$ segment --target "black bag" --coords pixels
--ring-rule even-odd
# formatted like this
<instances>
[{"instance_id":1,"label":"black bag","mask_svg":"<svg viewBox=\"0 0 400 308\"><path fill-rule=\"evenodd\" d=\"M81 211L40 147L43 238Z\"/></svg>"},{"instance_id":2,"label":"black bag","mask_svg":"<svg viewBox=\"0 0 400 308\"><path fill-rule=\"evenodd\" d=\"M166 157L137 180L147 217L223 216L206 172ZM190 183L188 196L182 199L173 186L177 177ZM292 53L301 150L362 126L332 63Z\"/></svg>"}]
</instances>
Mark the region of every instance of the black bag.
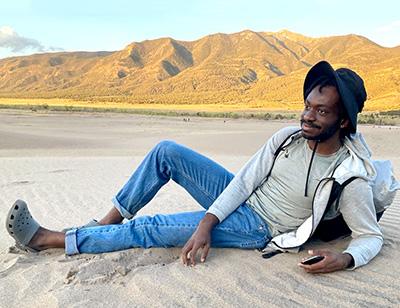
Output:
<instances>
[{"instance_id":1,"label":"black bag","mask_svg":"<svg viewBox=\"0 0 400 308\"><path fill-rule=\"evenodd\" d=\"M344 220L342 214L340 214L336 217L332 219L324 219L325 214L328 212L332 205L336 202L336 208L338 208L339 199L344 188L350 183L358 177L352 177L341 184L334 182L332 189L324 215L321 221L317 227L312 237L312 238L321 240L327 242L332 240L349 236L351 233L351 231ZM383 212L377 213L377 221L379 221L385 211L381 211Z\"/></svg>"}]
</instances>

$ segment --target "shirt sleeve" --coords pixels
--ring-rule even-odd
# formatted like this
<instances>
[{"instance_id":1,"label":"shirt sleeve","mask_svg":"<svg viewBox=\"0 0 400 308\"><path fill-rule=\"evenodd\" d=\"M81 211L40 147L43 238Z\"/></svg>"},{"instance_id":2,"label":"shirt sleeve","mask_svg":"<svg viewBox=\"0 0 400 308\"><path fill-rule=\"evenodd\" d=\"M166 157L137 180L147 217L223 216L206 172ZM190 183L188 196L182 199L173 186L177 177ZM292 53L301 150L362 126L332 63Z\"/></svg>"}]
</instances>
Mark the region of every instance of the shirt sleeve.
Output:
<instances>
[{"instance_id":1,"label":"shirt sleeve","mask_svg":"<svg viewBox=\"0 0 400 308\"><path fill-rule=\"evenodd\" d=\"M274 134L239 171L225 189L209 208L207 212L216 216L220 222L221 222L244 202L247 200L252 193L264 180L272 165L275 151L289 134L297 130L298 129L288 127L281 130Z\"/></svg>"},{"instance_id":2,"label":"shirt sleeve","mask_svg":"<svg viewBox=\"0 0 400 308\"><path fill-rule=\"evenodd\" d=\"M376 256L381 249L383 242L383 236L377 221L375 208L373 201L372 189L366 181L362 179L357 179L352 182L343 190L342 197L340 201L340 211L342 214L345 221L352 232L351 236L352 239L344 253L349 253L354 258L354 267L350 268L351 270L366 264Z\"/></svg>"}]
</instances>

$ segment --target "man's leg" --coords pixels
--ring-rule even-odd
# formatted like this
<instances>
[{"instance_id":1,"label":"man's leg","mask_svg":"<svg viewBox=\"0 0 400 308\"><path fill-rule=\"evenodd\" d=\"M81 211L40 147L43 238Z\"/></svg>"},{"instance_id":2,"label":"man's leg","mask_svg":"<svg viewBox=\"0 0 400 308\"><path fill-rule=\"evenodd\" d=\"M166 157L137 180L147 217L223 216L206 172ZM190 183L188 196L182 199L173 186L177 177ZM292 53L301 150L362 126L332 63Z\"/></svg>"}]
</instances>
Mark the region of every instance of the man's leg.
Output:
<instances>
[{"instance_id":1,"label":"man's leg","mask_svg":"<svg viewBox=\"0 0 400 308\"><path fill-rule=\"evenodd\" d=\"M122 189L113 200L116 206L99 222L102 225L117 224L121 222L124 217L129 219L133 217L137 211L148 203L162 186L172 179L188 191L192 196L203 208L207 209L231 181L234 175L215 162L200 154L188 148L171 141L163 141L153 148L147 155L143 161ZM60 240L64 235L64 233L50 231L42 227L37 234L33 237L29 246L38 249L43 249L55 247L64 247L64 243ZM197 226L198 221L192 221L193 224Z\"/></svg>"},{"instance_id":2,"label":"man's leg","mask_svg":"<svg viewBox=\"0 0 400 308\"><path fill-rule=\"evenodd\" d=\"M211 160L187 148L173 142L165 141L157 145L147 156L114 200L118 212L126 218L132 218L136 212L151 200L159 189L171 179L183 187L206 209L212 204L233 178L232 174ZM183 246L196 229L200 221L205 216L205 211L194 212L138 217L122 225L112 225L80 229L67 233L66 244L66 254L72 254L81 252L92 253L120 250L135 247L160 247ZM245 204L239 208L220 224L216 226L212 233L212 246L219 247L259 248L264 246L270 238L267 226L258 215Z\"/></svg>"},{"instance_id":3,"label":"man's leg","mask_svg":"<svg viewBox=\"0 0 400 308\"><path fill-rule=\"evenodd\" d=\"M40 250L51 248L66 248L66 254L89 253L98 253L122 250L135 247L182 247L195 231L200 221L205 216L205 211L198 211L173 214L137 217L124 224L92 227L70 230L66 234L45 229L41 227L32 239L28 246L35 249ZM263 248L271 238L267 225L256 213L245 204L242 205L213 229L211 247L225 247L249 249Z\"/></svg>"},{"instance_id":4,"label":"man's leg","mask_svg":"<svg viewBox=\"0 0 400 308\"><path fill-rule=\"evenodd\" d=\"M218 164L206 157L188 148L171 141L162 141L151 150L125 185L113 200L115 207L100 222L100 224L109 224L121 222L123 218L131 219L135 214L153 198L160 188L164 185L171 179L184 188L203 208L207 209L225 188L233 178L233 174L228 171Z\"/></svg>"},{"instance_id":5,"label":"man's leg","mask_svg":"<svg viewBox=\"0 0 400 308\"><path fill-rule=\"evenodd\" d=\"M124 224L102 226L78 229L67 233L66 240L66 254L87 253L100 253L127 249L137 247L149 248L150 247L182 247L191 236L196 229L200 221L205 216L205 211L197 211L165 215L159 214L152 216L145 216L137 217ZM211 235L212 239L211 245L214 247L227 247L248 249L263 248L271 238L267 227L260 217L245 204L243 204L223 221L214 228Z\"/></svg>"}]
</instances>

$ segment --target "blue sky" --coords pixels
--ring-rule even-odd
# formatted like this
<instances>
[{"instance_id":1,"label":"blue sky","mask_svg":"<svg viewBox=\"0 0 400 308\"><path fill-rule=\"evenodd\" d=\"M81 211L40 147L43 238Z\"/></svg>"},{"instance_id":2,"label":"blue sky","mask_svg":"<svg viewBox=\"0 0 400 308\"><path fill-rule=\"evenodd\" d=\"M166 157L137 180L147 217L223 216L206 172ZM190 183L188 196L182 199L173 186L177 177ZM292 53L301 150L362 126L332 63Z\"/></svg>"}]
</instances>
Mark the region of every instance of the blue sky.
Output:
<instances>
[{"instance_id":1,"label":"blue sky","mask_svg":"<svg viewBox=\"0 0 400 308\"><path fill-rule=\"evenodd\" d=\"M258 31L275 31L286 29L313 37L347 34L351 33L363 35L383 46L391 47L400 45L400 0L364 1L352 0L304 0L300 1L278 0L271 1L265 0L212 0L173 0L169 1L153 0L114 0L110 1L92 0L1 0L0 5L0 58L42 52L62 50L68 51L85 50L89 51L104 50L119 50L131 42L168 36L180 40L194 40L206 35L217 32L232 33L247 29Z\"/></svg>"}]
</instances>

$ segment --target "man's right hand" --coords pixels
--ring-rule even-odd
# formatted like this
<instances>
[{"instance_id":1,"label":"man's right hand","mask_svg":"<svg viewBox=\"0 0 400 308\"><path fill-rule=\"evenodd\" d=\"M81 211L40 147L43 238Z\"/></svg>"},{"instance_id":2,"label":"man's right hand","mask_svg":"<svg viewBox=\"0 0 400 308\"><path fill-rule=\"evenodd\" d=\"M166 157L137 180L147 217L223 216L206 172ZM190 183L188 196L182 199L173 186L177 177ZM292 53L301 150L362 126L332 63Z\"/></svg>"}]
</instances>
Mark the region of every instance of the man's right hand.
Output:
<instances>
[{"instance_id":1,"label":"man's right hand","mask_svg":"<svg viewBox=\"0 0 400 308\"><path fill-rule=\"evenodd\" d=\"M211 243L211 232L214 226L218 224L219 222L218 218L211 214L207 213L203 219L200 222L198 227L191 237L182 249L181 256L182 261L184 265L190 265L195 266L195 261L196 255L199 249L202 249L200 261L205 262L208 254Z\"/></svg>"}]
</instances>

